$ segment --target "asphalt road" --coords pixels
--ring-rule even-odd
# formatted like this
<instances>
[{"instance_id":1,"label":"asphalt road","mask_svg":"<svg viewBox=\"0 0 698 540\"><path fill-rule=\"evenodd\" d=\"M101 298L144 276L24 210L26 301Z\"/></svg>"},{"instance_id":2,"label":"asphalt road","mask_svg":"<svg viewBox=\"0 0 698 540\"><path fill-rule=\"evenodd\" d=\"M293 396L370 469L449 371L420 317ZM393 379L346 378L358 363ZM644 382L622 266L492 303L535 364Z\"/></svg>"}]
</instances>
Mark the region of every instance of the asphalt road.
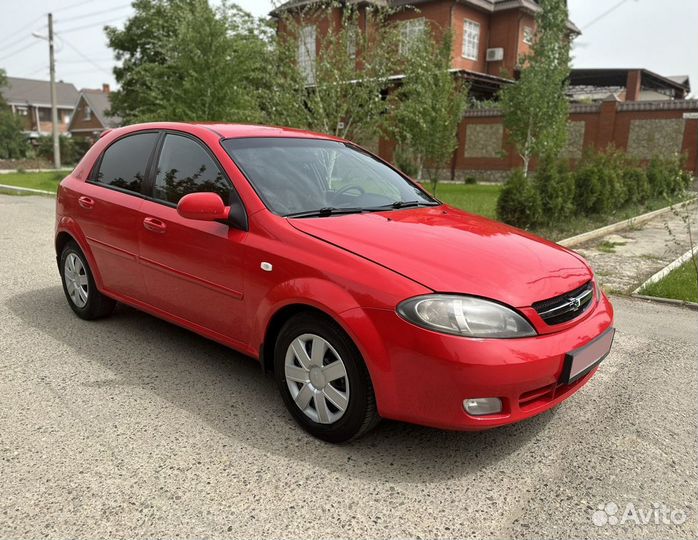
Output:
<instances>
[{"instance_id":1,"label":"asphalt road","mask_svg":"<svg viewBox=\"0 0 698 540\"><path fill-rule=\"evenodd\" d=\"M616 297L618 335L614 351L588 386L555 410L521 424L483 433L453 433L388 422L354 444L336 447L309 438L291 422L271 379L262 376L255 362L186 331L122 306L112 318L94 323L81 322L69 310L60 287L52 249L53 201L45 198L1 196L0 205L0 538L315 538L696 538L697 501L697 312ZM662 525L658 512L655 503L674 511L674 523ZM599 506L617 504L617 514L596 513ZM641 526L641 511L651 522Z\"/></svg>"}]
</instances>

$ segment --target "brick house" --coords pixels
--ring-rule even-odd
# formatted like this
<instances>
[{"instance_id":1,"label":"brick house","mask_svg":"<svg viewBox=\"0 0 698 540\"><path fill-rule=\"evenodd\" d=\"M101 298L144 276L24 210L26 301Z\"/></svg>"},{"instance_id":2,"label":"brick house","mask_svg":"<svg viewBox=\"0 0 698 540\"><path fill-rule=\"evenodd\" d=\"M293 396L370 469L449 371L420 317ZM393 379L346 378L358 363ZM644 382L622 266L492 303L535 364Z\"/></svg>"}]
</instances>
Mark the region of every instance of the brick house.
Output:
<instances>
[{"instance_id":1,"label":"brick house","mask_svg":"<svg viewBox=\"0 0 698 540\"><path fill-rule=\"evenodd\" d=\"M75 111L69 124L68 130L73 137L89 139L93 141L97 139L101 133L108 129L121 126L121 119L117 117L113 117L106 114L110 107L110 89L108 84L103 84L101 89L82 89L75 105Z\"/></svg>"},{"instance_id":2,"label":"brick house","mask_svg":"<svg viewBox=\"0 0 698 540\"><path fill-rule=\"evenodd\" d=\"M667 157L678 154L685 155L685 168L698 174L698 100L685 99L690 91L689 77L665 77L644 69L572 69L570 80L570 96L569 143L562 155L575 164L587 149L604 150L610 146L626 151L632 157L644 162L656 156ZM359 10L359 28L366 32L365 10L376 5L398 9L389 19L399 24L402 52L408 55L410 41L429 23L434 30L450 29L454 37L451 65L452 72L470 82L471 96L481 99L493 97L503 85L515 83L520 56L528 52L536 31L535 15L541 9L537 2L530 0L344 0L339 5L351 5ZM497 108L467 110L458 129L458 146L448 170L442 171L442 177L459 180L472 176L497 181L505 179L511 170L522 165L519 156L507 141L501 113ZM321 0L291 0L271 13L278 18L284 10L293 14L306 10L296 21L301 23L298 50L301 66L315 63L320 38L331 24L341 25L341 7L335 8L329 21L326 17L314 18L312 8ZM375 150L385 159L394 161L395 143L381 138ZM575 37L581 31L569 20L570 37ZM277 32L284 33L283 22L279 20ZM400 75L391 78L395 84L400 84Z\"/></svg>"},{"instance_id":3,"label":"brick house","mask_svg":"<svg viewBox=\"0 0 698 540\"><path fill-rule=\"evenodd\" d=\"M479 98L490 98L505 84L509 83L518 70L520 57L529 51L536 29L535 14L541 9L535 0L377 0L369 1L346 0L341 4L350 5L358 10L359 25L362 29L366 20L365 11L374 6L392 7L395 11L388 20L398 24L401 40L401 50L408 55L410 42L428 25L437 34L449 29L453 36L453 45L451 67L455 75L469 80L472 95ZM299 41L299 61L305 65L314 63L320 37L327 30L328 22L324 19L313 22L312 14L305 13ZM278 18L282 13L310 9L318 0L293 0L272 11L271 15ZM341 22L341 7L334 10L332 19L338 26ZM570 21L568 25L571 36L579 34L579 29ZM278 31L283 32L285 28L279 23Z\"/></svg>"},{"instance_id":4,"label":"brick house","mask_svg":"<svg viewBox=\"0 0 698 540\"><path fill-rule=\"evenodd\" d=\"M50 82L39 80L11 77L7 77L7 86L2 89L2 94L14 114L21 118L24 132L30 139L51 134L52 128ZM56 82L59 133L66 133L71 119L78 95L78 91L72 83Z\"/></svg>"}]
</instances>

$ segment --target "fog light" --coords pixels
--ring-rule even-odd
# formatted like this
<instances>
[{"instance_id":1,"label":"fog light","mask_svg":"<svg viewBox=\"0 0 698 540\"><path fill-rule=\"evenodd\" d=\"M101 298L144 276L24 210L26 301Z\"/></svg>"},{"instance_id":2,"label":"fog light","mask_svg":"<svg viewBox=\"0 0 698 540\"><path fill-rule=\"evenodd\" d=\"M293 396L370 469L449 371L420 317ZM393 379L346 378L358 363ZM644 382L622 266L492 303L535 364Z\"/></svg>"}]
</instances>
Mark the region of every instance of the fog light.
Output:
<instances>
[{"instance_id":1,"label":"fog light","mask_svg":"<svg viewBox=\"0 0 698 540\"><path fill-rule=\"evenodd\" d=\"M479 398L475 399L468 399L464 400L463 405L464 408L467 413L474 416L479 416L495 414L502 412L502 402L500 398Z\"/></svg>"}]
</instances>

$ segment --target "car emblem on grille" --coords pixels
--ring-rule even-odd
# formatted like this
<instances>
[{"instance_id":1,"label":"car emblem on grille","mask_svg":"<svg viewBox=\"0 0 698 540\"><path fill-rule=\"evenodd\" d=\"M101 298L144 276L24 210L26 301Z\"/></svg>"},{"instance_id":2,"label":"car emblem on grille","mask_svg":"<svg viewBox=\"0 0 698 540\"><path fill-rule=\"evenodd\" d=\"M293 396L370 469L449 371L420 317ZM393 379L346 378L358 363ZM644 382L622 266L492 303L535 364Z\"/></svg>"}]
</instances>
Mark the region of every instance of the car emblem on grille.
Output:
<instances>
[{"instance_id":1,"label":"car emblem on grille","mask_svg":"<svg viewBox=\"0 0 698 540\"><path fill-rule=\"evenodd\" d=\"M569 306L571 311L577 311L580 309L581 305L581 300L578 298L570 298L568 299L569 303Z\"/></svg>"}]
</instances>

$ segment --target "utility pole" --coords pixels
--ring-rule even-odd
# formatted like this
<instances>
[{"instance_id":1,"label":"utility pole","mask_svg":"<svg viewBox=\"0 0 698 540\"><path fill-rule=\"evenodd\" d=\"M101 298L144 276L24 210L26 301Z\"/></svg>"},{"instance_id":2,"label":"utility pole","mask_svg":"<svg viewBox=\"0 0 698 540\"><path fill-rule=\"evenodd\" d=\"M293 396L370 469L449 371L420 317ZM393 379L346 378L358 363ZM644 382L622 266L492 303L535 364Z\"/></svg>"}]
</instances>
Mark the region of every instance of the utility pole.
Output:
<instances>
[{"instance_id":1,"label":"utility pole","mask_svg":"<svg viewBox=\"0 0 698 540\"><path fill-rule=\"evenodd\" d=\"M53 20L52 13L48 13L48 40L49 44L50 76L51 113L52 123L53 152L54 160L54 168L58 170L61 166L60 151L59 128L58 123L57 100L56 90L55 71L54 44Z\"/></svg>"}]
</instances>

